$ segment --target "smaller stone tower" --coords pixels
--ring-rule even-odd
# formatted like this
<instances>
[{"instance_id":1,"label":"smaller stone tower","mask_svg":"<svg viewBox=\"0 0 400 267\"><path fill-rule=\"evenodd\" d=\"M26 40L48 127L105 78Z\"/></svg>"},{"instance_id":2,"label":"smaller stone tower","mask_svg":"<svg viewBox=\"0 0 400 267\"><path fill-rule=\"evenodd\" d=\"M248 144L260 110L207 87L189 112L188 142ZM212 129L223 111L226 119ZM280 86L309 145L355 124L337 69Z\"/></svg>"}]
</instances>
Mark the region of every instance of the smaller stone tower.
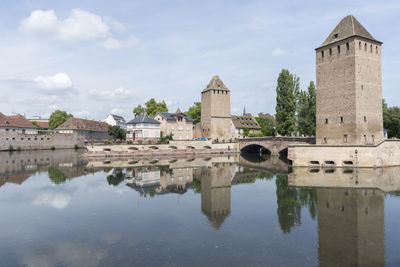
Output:
<instances>
[{"instance_id":1,"label":"smaller stone tower","mask_svg":"<svg viewBox=\"0 0 400 267\"><path fill-rule=\"evenodd\" d=\"M218 75L215 75L201 94L201 136L211 138L214 140L226 140L230 139L231 122L230 101L230 91L224 84L221 80Z\"/></svg>"}]
</instances>

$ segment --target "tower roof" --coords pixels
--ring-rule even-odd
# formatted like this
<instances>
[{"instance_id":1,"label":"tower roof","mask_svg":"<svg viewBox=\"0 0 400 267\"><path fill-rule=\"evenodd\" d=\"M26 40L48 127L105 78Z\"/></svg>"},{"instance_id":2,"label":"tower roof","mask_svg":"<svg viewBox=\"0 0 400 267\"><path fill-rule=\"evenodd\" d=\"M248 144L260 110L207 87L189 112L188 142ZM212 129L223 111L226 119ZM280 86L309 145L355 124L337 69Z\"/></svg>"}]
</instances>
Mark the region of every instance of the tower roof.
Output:
<instances>
[{"instance_id":1,"label":"tower roof","mask_svg":"<svg viewBox=\"0 0 400 267\"><path fill-rule=\"evenodd\" d=\"M215 75L211 80L204 90L202 91L204 92L210 90L217 90L230 91L224 84L218 75Z\"/></svg>"},{"instance_id":2,"label":"tower roof","mask_svg":"<svg viewBox=\"0 0 400 267\"><path fill-rule=\"evenodd\" d=\"M328 45L347 38L351 37L356 36L371 40L375 42L382 43L374 38L356 18L352 15L348 15L341 20L334 29L325 40L318 48Z\"/></svg>"}]
</instances>

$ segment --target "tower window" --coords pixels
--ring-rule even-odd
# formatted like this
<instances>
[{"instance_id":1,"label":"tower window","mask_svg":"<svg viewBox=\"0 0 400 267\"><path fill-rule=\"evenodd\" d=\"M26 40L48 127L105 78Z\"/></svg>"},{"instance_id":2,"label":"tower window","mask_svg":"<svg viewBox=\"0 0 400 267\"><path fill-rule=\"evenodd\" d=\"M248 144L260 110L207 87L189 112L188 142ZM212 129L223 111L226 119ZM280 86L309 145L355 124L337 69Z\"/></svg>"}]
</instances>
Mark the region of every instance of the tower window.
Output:
<instances>
[{"instance_id":1,"label":"tower window","mask_svg":"<svg viewBox=\"0 0 400 267\"><path fill-rule=\"evenodd\" d=\"M370 46L370 52L372 53L373 52L372 43Z\"/></svg>"},{"instance_id":2,"label":"tower window","mask_svg":"<svg viewBox=\"0 0 400 267\"><path fill-rule=\"evenodd\" d=\"M367 143L367 136L366 135L362 136L364 137L364 143Z\"/></svg>"},{"instance_id":3,"label":"tower window","mask_svg":"<svg viewBox=\"0 0 400 267\"><path fill-rule=\"evenodd\" d=\"M374 135L372 135L371 138L372 138L372 142L374 142Z\"/></svg>"},{"instance_id":4,"label":"tower window","mask_svg":"<svg viewBox=\"0 0 400 267\"><path fill-rule=\"evenodd\" d=\"M338 38L338 33L334 34L334 37L335 39Z\"/></svg>"},{"instance_id":5,"label":"tower window","mask_svg":"<svg viewBox=\"0 0 400 267\"><path fill-rule=\"evenodd\" d=\"M347 41L346 46L347 51L351 50L350 49L349 44Z\"/></svg>"},{"instance_id":6,"label":"tower window","mask_svg":"<svg viewBox=\"0 0 400 267\"><path fill-rule=\"evenodd\" d=\"M337 46L338 52L339 55L340 53L340 45Z\"/></svg>"},{"instance_id":7,"label":"tower window","mask_svg":"<svg viewBox=\"0 0 400 267\"><path fill-rule=\"evenodd\" d=\"M328 118L325 118L325 124L328 124Z\"/></svg>"},{"instance_id":8,"label":"tower window","mask_svg":"<svg viewBox=\"0 0 400 267\"><path fill-rule=\"evenodd\" d=\"M332 56L332 48L329 49L330 56Z\"/></svg>"},{"instance_id":9,"label":"tower window","mask_svg":"<svg viewBox=\"0 0 400 267\"><path fill-rule=\"evenodd\" d=\"M364 116L364 121L366 124L367 121L366 116Z\"/></svg>"},{"instance_id":10,"label":"tower window","mask_svg":"<svg viewBox=\"0 0 400 267\"><path fill-rule=\"evenodd\" d=\"M323 139L323 143L327 144L327 138L325 136Z\"/></svg>"},{"instance_id":11,"label":"tower window","mask_svg":"<svg viewBox=\"0 0 400 267\"><path fill-rule=\"evenodd\" d=\"M378 54L378 46L376 46L376 54Z\"/></svg>"},{"instance_id":12,"label":"tower window","mask_svg":"<svg viewBox=\"0 0 400 267\"><path fill-rule=\"evenodd\" d=\"M344 134L343 138L343 142L346 143L348 142L348 135L346 134Z\"/></svg>"},{"instance_id":13,"label":"tower window","mask_svg":"<svg viewBox=\"0 0 400 267\"><path fill-rule=\"evenodd\" d=\"M363 90L363 85L361 85L361 90Z\"/></svg>"},{"instance_id":14,"label":"tower window","mask_svg":"<svg viewBox=\"0 0 400 267\"><path fill-rule=\"evenodd\" d=\"M344 117L340 117L340 123L343 123L344 121Z\"/></svg>"},{"instance_id":15,"label":"tower window","mask_svg":"<svg viewBox=\"0 0 400 267\"><path fill-rule=\"evenodd\" d=\"M366 42L364 46L366 53L367 51L367 43Z\"/></svg>"},{"instance_id":16,"label":"tower window","mask_svg":"<svg viewBox=\"0 0 400 267\"><path fill-rule=\"evenodd\" d=\"M324 51L321 51L321 57L324 58Z\"/></svg>"},{"instance_id":17,"label":"tower window","mask_svg":"<svg viewBox=\"0 0 400 267\"><path fill-rule=\"evenodd\" d=\"M361 42L359 42L359 50L361 50Z\"/></svg>"}]
</instances>

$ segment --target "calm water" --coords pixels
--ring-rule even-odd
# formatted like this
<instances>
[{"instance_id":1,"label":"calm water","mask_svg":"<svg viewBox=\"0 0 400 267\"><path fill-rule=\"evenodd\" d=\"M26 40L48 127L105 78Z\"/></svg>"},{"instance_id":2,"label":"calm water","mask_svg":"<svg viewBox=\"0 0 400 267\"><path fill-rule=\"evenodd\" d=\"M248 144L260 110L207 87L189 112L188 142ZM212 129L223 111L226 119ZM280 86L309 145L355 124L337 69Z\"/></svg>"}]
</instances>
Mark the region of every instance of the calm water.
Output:
<instances>
[{"instance_id":1,"label":"calm water","mask_svg":"<svg viewBox=\"0 0 400 267\"><path fill-rule=\"evenodd\" d=\"M297 169L288 174L286 164L278 159L264 161L238 157L123 160L86 162L74 150L34 151L0 155L0 266L215 266L400 266L400 169L356 170L322 170Z\"/></svg>"}]
</instances>

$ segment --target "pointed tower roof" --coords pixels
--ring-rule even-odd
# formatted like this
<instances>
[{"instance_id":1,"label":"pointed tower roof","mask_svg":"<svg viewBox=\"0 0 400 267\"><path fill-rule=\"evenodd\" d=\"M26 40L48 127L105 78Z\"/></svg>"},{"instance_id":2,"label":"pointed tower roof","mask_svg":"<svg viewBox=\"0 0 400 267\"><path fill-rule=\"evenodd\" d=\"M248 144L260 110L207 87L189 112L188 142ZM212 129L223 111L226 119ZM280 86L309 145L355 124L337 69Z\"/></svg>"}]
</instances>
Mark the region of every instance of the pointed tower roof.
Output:
<instances>
[{"instance_id":1,"label":"pointed tower roof","mask_svg":"<svg viewBox=\"0 0 400 267\"><path fill-rule=\"evenodd\" d=\"M317 49L344 39L355 36L361 37L382 44L382 42L376 40L354 16L350 15L344 17L329 35L326 39Z\"/></svg>"},{"instance_id":2,"label":"pointed tower roof","mask_svg":"<svg viewBox=\"0 0 400 267\"><path fill-rule=\"evenodd\" d=\"M178 113L182 113L179 107L178 107L175 113L180 114Z\"/></svg>"},{"instance_id":3,"label":"pointed tower roof","mask_svg":"<svg viewBox=\"0 0 400 267\"><path fill-rule=\"evenodd\" d=\"M218 75L215 75L211 80L207 86L203 91L203 92L211 90L217 90L230 91L224 84Z\"/></svg>"}]
</instances>

